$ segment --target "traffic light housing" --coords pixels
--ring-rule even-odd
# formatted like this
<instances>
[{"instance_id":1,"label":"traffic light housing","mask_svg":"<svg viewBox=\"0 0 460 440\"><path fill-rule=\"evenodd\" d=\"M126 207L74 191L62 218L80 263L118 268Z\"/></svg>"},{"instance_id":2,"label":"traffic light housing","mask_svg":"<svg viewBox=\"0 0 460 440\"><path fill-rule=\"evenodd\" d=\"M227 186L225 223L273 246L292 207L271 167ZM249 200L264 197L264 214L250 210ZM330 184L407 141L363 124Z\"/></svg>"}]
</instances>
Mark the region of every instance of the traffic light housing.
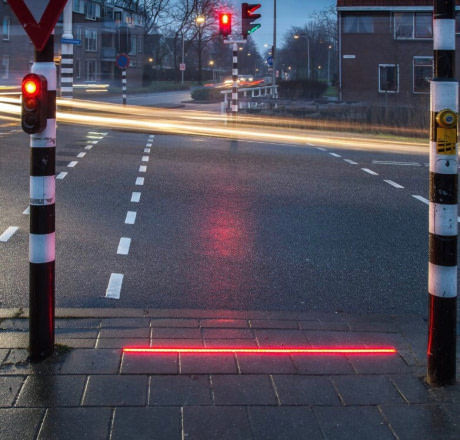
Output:
<instances>
[{"instance_id":1,"label":"traffic light housing","mask_svg":"<svg viewBox=\"0 0 460 440\"><path fill-rule=\"evenodd\" d=\"M22 103L21 124L24 131L30 134L42 132L46 127L47 121L48 92L47 87L47 79L42 75L30 73L23 78L22 85Z\"/></svg>"},{"instance_id":2,"label":"traffic light housing","mask_svg":"<svg viewBox=\"0 0 460 440\"><path fill-rule=\"evenodd\" d=\"M242 34L244 39L247 39L248 35L254 32L262 26L258 23L254 23L254 21L260 18L262 14L255 14L254 12L261 7L261 4L254 4L242 3Z\"/></svg>"},{"instance_id":3,"label":"traffic light housing","mask_svg":"<svg viewBox=\"0 0 460 440\"><path fill-rule=\"evenodd\" d=\"M232 14L227 12L221 12L223 13L219 13L219 31L221 35L225 38L229 35L231 34L232 20Z\"/></svg>"}]
</instances>

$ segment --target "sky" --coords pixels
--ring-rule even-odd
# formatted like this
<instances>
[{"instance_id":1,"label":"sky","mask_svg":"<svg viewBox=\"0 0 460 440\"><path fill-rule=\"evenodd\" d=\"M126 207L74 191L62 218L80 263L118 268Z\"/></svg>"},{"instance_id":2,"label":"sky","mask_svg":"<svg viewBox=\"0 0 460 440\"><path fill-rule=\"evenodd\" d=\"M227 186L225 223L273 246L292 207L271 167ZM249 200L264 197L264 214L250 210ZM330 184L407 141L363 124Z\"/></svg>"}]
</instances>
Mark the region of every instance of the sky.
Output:
<instances>
[{"instance_id":1,"label":"sky","mask_svg":"<svg viewBox=\"0 0 460 440\"><path fill-rule=\"evenodd\" d=\"M336 5L336 0L277 0L277 46L280 47L284 40L284 34L293 26L301 26L305 25L314 11L318 11L327 7L332 4ZM261 14L261 18L257 21L263 26L253 34L253 38L262 54L264 50L264 44L272 45L273 41L273 10L274 0L255 0L254 2L246 0L249 3L260 3L262 7L256 11ZM242 1L236 0L234 2L239 9Z\"/></svg>"}]
</instances>

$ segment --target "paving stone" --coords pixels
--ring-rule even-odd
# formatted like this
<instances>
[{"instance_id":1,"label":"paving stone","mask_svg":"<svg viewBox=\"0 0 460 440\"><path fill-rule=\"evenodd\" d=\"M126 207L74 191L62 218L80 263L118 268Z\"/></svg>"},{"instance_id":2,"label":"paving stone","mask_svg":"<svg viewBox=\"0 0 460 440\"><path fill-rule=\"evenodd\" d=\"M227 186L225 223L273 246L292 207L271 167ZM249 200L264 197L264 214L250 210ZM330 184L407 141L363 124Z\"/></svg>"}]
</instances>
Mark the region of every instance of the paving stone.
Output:
<instances>
[{"instance_id":1,"label":"paving stone","mask_svg":"<svg viewBox=\"0 0 460 440\"><path fill-rule=\"evenodd\" d=\"M402 398L388 378L384 376L363 376L339 376L332 378L338 389L339 393L342 397L346 405L362 405L395 404L404 402Z\"/></svg>"},{"instance_id":2,"label":"paving stone","mask_svg":"<svg viewBox=\"0 0 460 440\"><path fill-rule=\"evenodd\" d=\"M205 328L201 331L203 331L203 335L204 339L244 339L248 338L250 339L254 339L254 335L251 329L239 329L229 328L221 329L209 328Z\"/></svg>"},{"instance_id":3,"label":"paving stone","mask_svg":"<svg viewBox=\"0 0 460 440\"><path fill-rule=\"evenodd\" d=\"M296 373L296 369L293 363L291 356L286 355L266 354L262 355L252 354L237 354L237 360L241 373L246 374L264 374L262 373L271 374Z\"/></svg>"},{"instance_id":4,"label":"paving stone","mask_svg":"<svg viewBox=\"0 0 460 440\"><path fill-rule=\"evenodd\" d=\"M460 403L460 382L456 381L458 382L452 386L438 387L434 387L430 388L430 393L435 397L437 401L445 403Z\"/></svg>"},{"instance_id":5,"label":"paving stone","mask_svg":"<svg viewBox=\"0 0 460 440\"><path fill-rule=\"evenodd\" d=\"M336 440L355 440L359 439L386 440L395 440L393 435L376 407L314 407L313 411L316 415L321 428L327 439Z\"/></svg>"},{"instance_id":6,"label":"paving stone","mask_svg":"<svg viewBox=\"0 0 460 440\"><path fill-rule=\"evenodd\" d=\"M28 319L5 319L7 320L0 321L0 330L5 330L3 329L12 330L27 331L29 327L29 323Z\"/></svg>"},{"instance_id":7,"label":"paving stone","mask_svg":"<svg viewBox=\"0 0 460 440\"><path fill-rule=\"evenodd\" d=\"M108 338L98 338L96 342L96 348L101 349L116 348L120 349L127 346L136 347L150 347L150 342L149 338L114 338L110 337Z\"/></svg>"},{"instance_id":8,"label":"paving stone","mask_svg":"<svg viewBox=\"0 0 460 440\"><path fill-rule=\"evenodd\" d=\"M111 440L127 440L131 439L140 440L182 440L181 425L181 413L180 408L116 408L114 418L113 430L111 436Z\"/></svg>"},{"instance_id":9,"label":"paving stone","mask_svg":"<svg viewBox=\"0 0 460 440\"><path fill-rule=\"evenodd\" d=\"M73 349L67 356L62 366L61 371L62 374L115 374L118 370L121 355L120 350L98 349Z\"/></svg>"},{"instance_id":10,"label":"paving stone","mask_svg":"<svg viewBox=\"0 0 460 440\"><path fill-rule=\"evenodd\" d=\"M331 321L325 322L316 320L314 321L300 321L299 324L300 329L305 330L315 330L336 331L349 331L350 329L347 323L339 321Z\"/></svg>"},{"instance_id":11,"label":"paving stone","mask_svg":"<svg viewBox=\"0 0 460 440\"><path fill-rule=\"evenodd\" d=\"M23 377L0 376L0 407L9 407L13 404L18 392L22 385L24 381Z\"/></svg>"},{"instance_id":12,"label":"paving stone","mask_svg":"<svg viewBox=\"0 0 460 440\"><path fill-rule=\"evenodd\" d=\"M97 319L75 319L72 318L68 319L56 319L55 324L55 328L58 329L65 328L63 329L76 328L90 328L95 329L99 328L101 320Z\"/></svg>"},{"instance_id":13,"label":"paving stone","mask_svg":"<svg viewBox=\"0 0 460 440\"><path fill-rule=\"evenodd\" d=\"M196 354L180 353L180 374L222 374L237 373L237 365L235 357L233 354L220 354L216 355L208 354Z\"/></svg>"},{"instance_id":14,"label":"paving stone","mask_svg":"<svg viewBox=\"0 0 460 440\"><path fill-rule=\"evenodd\" d=\"M151 327L178 327L185 328L194 327L199 328L199 319L176 319L170 318L172 319L151 319L150 324Z\"/></svg>"},{"instance_id":15,"label":"paving stone","mask_svg":"<svg viewBox=\"0 0 460 440\"><path fill-rule=\"evenodd\" d=\"M101 320L100 328L118 328L122 327L131 328L148 328L150 325L150 318L107 318Z\"/></svg>"},{"instance_id":16,"label":"paving stone","mask_svg":"<svg viewBox=\"0 0 460 440\"><path fill-rule=\"evenodd\" d=\"M248 328L249 326L247 320L222 318L220 319L204 319L200 320L200 327L223 328Z\"/></svg>"},{"instance_id":17,"label":"paving stone","mask_svg":"<svg viewBox=\"0 0 460 440\"><path fill-rule=\"evenodd\" d=\"M272 384L268 375L252 375L248 376L238 375L213 375L211 379L214 396L216 405L276 405L277 401Z\"/></svg>"},{"instance_id":18,"label":"paving stone","mask_svg":"<svg viewBox=\"0 0 460 440\"><path fill-rule=\"evenodd\" d=\"M7 408L7 409L0 408L0 439L5 440L16 440L20 439L26 440L35 438L35 435L39 428L39 425L43 416L44 410L42 409Z\"/></svg>"},{"instance_id":19,"label":"paving stone","mask_svg":"<svg viewBox=\"0 0 460 440\"><path fill-rule=\"evenodd\" d=\"M121 368L121 374L178 374L178 354L128 354L124 353L122 361Z\"/></svg>"},{"instance_id":20,"label":"paving stone","mask_svg":"<svg viewBox=\"0 0 460 440\"><path fill-rule=\"evenodd\" d=\"M71 406L79 406L83 393L84 386L86 381L86 376L82 376L74 375L70 376L56 375L37 375L33 376L28 376L22 388L15 406L22 407L48 407Z\"/></svg>"},{"instance_id":21,"label":"paving stone","mask_svg":"<svg viewBox=\"0 0 460 440\"><path fill-rule=\"evenodd\" d=\"M390 381L393 382L398 391L401 393L406 401L412 404L417 403L427 403L434 402L435 397L432 393L432 391L424 382L423 378L416 377L409 375L394 375L390 377Z\"/></svg>"},{"instance_id":22,"label":"paving stone","mask_svg":"<svg viewBox=\"0 0 460 440\"><path fill-rule=\"evenodd\" d=\"M0 348L8 349L13 347L16 348L27 348L29 345L29 336L27 332L0 332Z\"/></svg>"},{"instance_id":23,"label":"paving stone","mask_svg":"<svg viewBox=\"0 0 460 440\"><path fill-rule=\"evenodd\" d=\"M282 405L325 405L334 406L341 405L340 400L332 384L328 378L314 376L292 375L274 375L273 378L278 396Z\"/></svg>"},{"instance_id":24,"label":"paving stone","mask_svg":"<svg viewBox=\"0 0 460 440\"><path fill-rule=\"evenodd\" d=\"M152 338L150 345L153 347L186 347L190 348L197 347L203 347L203 339L176 339Z\"/></svg>"},{"instance_id":25,"label":"paving stone","mask_svg":"<svg viewBox=\"0 0 460 440\"><path fill-rule=\"evenodd\" d=\"M236 407L217 407L196 406L192 407L184 407L183 414L184 438L188 440L248 440L253 438L247 414L246 408L238 406Z\"/></svg>"},{"instance_id":26,"label":"paving stone","mask_svg":"<svg viewBox=\"0 0 460 440\"><path fill-rule=\"evenodd\" d=\"M294 355L292 359L298 374L317 374L321 375L338 374L354 374L355 372L347 357L343 355L333 356L305 355Z\"/></svg>"},{"instance_id":27,"label":"paving stone","mask_svg":"<svg viewBox=\"0 0 460 440\"><path fill-rule=\"evenodd\" d=\"M308 345L308 342L303 332L299 330L268 329L255 329L255 335L260 347L297 347L301 346L304 347Z\"/></svg>"},{"instance_id":28,"label":"paving stone","mask_svg":"<svg viewBox=\"0 0 460 440\"><path fill-rule=\"evenodd\" d=\"M96 339L98 335L98 329L86 328L79 329L77 328L61 328L55 330L56 336L61 336L67 338L78 339L76 338L91 339Z\"/></svg>"},{"instance_id":29,"label":"paving stone","mask_svg":"<svg viewBox=\"0 0 460 440\"><path fill-rule=\"evenodd\" d=\"M164 328L158 327L160 328L151 328L151 337L160 339L165 338L193 339L200 339L202 338L201 334L201 330L198 328L179 328L181 327L173 328Z\"/></svg>"},{"instance_id":30,"label":"paving stone","mask_svg":"<svg viewBox=\"0 0 460 440\"><path fill-rule=\"evenodd\" d=\"M253 431L255 440L282 440L305 439L321 439L322 436L317 419L310 408L300 407L249 407L248 411L250 423Z\"/></svg>"},{"instance_id":31,"label":"paving stone","mask_svg":"<svg viewBox=\"0 0 460 440\"><path fill-rule=\"evenodd\" d=\"M250 327L260 329L299 329L298 321L286 320L259 320L250 320Z\"/></svg>"},{"instance_id":32,"label":"paving stone","mask_svg":"<svg viewBox=\"0 0 460 440\"><path fill-rule=\"evenodd\" d=\"M457 423L452 423L451 416L444 409L437 405L408 405L403 406L383 406L382 410L400 440L426 439L435 440L458 440L460 437L460 428L458 414L456 419Z\"/></svg>"},{"instance_id":33,"label":"paving stone","mask_svg":"<svg viewBox=\"0 0 460 440\"><path fill-rule=\"evenodd\" d=\"M358 374L402 374L410 372L410 368L398 354L393 355L377 356L349 356L349 359L352 365Z\"/></svg>"},{"instance_id":34,"label":"paving stone","mask_svg":"<svg viewBox=\"0 0 460 440\"><path fill-rule=\"evenodd\" d=\"M230 348L234 347L245 348L258 348L257 343L255 339L207 339L203 342L205 346L211 348Z\"/></svg>"},{"instance_id":35,"label":"paving stone","mask_svg":"<svg viewBox=\"0 0 460 440\"><path fill-rule=\"evenodd\" d=\"M108 438L111 414L111 408L50 408L47 412L37 440L87 440L104 439Z\"/></svg>"},{"instance_id":36,"label":"paving stone","mask_svg":"<svg viewBox=\"0 0 460 440\"><path fill-rule=\"evenodd\" d=\"M88 339L78 338L74 339L61 336L57 335L59 336L56 336L56 343L59 344L65 345L72 348L94 348L95 345L97 340L95 339Z\"/></svg>"},{"instance_id":37,"label":"paving stone","mask_svg":"<svg viewBox=\"0 0 460 440\"><path fill-rule=\"evenodd\" d=\"M184 376L151 376L150 388L149 405L154 406L177 406L200 405L211 405L212 403L209 377L206 375L196 375Z\"/></svg>"},{"instance_id":38,"label":"paving stone","mask_svg":"<svg viewBox=\"0 0 460 440\"><path fill-rule=\"evenodd\" d=\"M5 349L7 348L3 349L0 349L0 365L7 356L9 352L9 349Z\"/></svg>"},{"instance_id":39,"label":"paving stone","mask_svg":"<svg viewBox=\"0 0 460 440\"><path fill-rule=\"evenodd\" d=\"M150 327L144 327L142 328L105 328L101 329L99 334L99 338L143 338L150 339Z\"/></svg>"},{"instance_id":40,"label":"paving stone","mask_svg":"<svg viewBox=\"0 0 460 440\"><path fill-rule=\"evenodd\" d=\"M90 376L88 382L83 403L84 406L145 406L147 400L148 380L147 376L135 375L130 376L114 375L99 375L95 376Z\"/></svg>"}]
</instances>

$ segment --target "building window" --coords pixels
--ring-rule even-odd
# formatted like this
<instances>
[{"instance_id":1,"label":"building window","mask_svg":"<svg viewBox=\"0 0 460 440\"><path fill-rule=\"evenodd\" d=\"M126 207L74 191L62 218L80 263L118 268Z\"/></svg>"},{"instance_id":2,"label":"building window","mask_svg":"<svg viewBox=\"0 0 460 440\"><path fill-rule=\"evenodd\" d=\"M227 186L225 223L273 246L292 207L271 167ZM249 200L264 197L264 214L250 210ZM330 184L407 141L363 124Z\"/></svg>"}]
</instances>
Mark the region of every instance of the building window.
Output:
<instances>
[{"instance_id":1,"label":"building window","mask_svg":"<svg viewBox=\"0 0 460 440\"><path fill-rule=\"evenodd\" d=\"M344 33L374 33L374 22L372 16L360 15L344 15L343 30Z\"/></svg>"},{"instance_id":2,"label":"building window","mask_svg":"<svg viewBox=\"0 0 460 440\"><path fill-rule=\"evenodd\" d=\"M86 62L86 80L89 81L96 81L96 61L94 60L89 60L87 61Z\"/></svg>"},{"instance_id":3,"label":"building window","mask_svg":"<svg viewBox=\"0 0 460 440\"><path fill-rule=\"evenodd\" d=\"M395 64L379 64L378 69L379 67L379 93L399 93L399 66Z\"/></svg>"},{"instance_id":4,"label":"building window","mask_svg":"<svg viewBox=\"0 0 460 440\"><path fill-rule=\"evenodd\" d=\"M460 14L458 11L456 14L456 34L460 34Z\"/></svg>"},{"instance_id":5,"label":"building window","mask_svg":"<svg viewBox=\"0 0 460 440\"><path fill-rule=\"evenodd\" d=\"M143 53L143 38L144 37L140 36L138 42L138 52L139 54Z\"/></svg>"},{"instance_id":6,"label":"building window","mask_svg":"<svg viewBox=\"0 0 460 440\"><path fill-rule=\"evenodd\" d=\"M80 60L75 58L74 59L74 65L73 70L74 78L76 79L80 79L81 77Z\"/></svg>"},{"instance_id":7,"label":"building window","mask_svg":"<svg viewBox=\"0 0 460 440\"><path fill-rule=\"evenodd\" d=\"M433 57L414 57L413 62L413 93L421 93L428 94L430 91L430 81L433 76Z\"/></svg>"},{"instance_id":8,"label":"building window","mask_svg":"<svg viewBox=\"0 0 460 440\"><path fill-rule=\"evenodd\" d=\"M394 13L394 27L395 39L431 39L433 35L432 20L432 13Z\"/></svg>"},{"instance_id":9,"label":"building window","mask_svg":"<svg viewBox=\"0 0 460 440\"><path fill-rule=\"evenodd\" d=\"M73 10L74 12L83 14L85 11L85 5L83 0L73 0Z\"/></svg>"},{"instance_id":10,"label":"building window","mask_svg":"<svg viewBox=\"0 0 460 440\"><path fill-rule=\"evenodd\" d=\"M10 37L10 17L5 16L3 19L2 30L2 35L3 41L9 41Z\"/></svg>"},{"instance_id":11,"label":"building window","mask_svg":"<svg viewBox=\"0 0 460 440\"><path fill-rule=\"evenodd\" d=\"M3 79L8 79L9 77L9 55L3 55L1 64L0 69L0 78Z\"/></svg>"},{"instance_id":12,"label":"building window","mask_svg":"<svg viewBox=\"0 0 460 440\"><path fill-rule=\"evenodd\" d=\"M93 52L97 51L97 31L93 30L90 30L86 29L85 32L85 50L88 51Z\"/></svg>"},{"instance_id":13,"label":"building window","mask_svg":"<svg viewBox=\"0 0 460 440\"><path fill-rule=\"evenodd\" d=\"M128 53L130 55L136 55L137 51L137 47L136 42L137 44L137 39L136 35L131 35L130 37L131 43L130 45L130 49Z\"/></svg>"},{"instance_id":14,"label":"building window","mask_svg":"<svg viewBox=\"0 0 460 440\"><path fill-rule=\"evenodd\" d=\"M86 19L91 20L95 20L101 16L101 11L100 4L91 1L86 3L86 8L85 15Z\"/></svg>"}]
</instances>

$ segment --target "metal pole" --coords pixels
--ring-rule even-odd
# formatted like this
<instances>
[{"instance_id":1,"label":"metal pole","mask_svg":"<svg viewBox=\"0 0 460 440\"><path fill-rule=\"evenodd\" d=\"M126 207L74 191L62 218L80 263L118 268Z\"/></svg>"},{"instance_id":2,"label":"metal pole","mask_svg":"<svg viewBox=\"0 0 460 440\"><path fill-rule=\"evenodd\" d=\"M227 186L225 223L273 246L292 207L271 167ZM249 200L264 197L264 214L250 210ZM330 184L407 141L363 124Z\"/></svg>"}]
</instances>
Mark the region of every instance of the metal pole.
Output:
<instances>
[{"instance_id":1,"label":"metal pole","mask_svg":"<svg viewBox=\"0 0 460 440\"><path fill-rule=\"evenodd\" d=\"M232 77L233 82L232 87L232 115L235 119L238 114L238 44L233 42L233 54Z\"/></svg>"},{"instance_id":2,"label":"metal pole","mask_svg":"<svg viewBox=\"0 0 460 440\"><path fill-rule=\"evenodd\" d=\"M308 74L308 79L311 79L311 65L310 48L310 39L308 35L306 36L307 40L307 50L308 64L307 68Z\"/></svg>"},{"instance_id":3,"label":"metal pole","mask_svg":"<svg viewBox=\"0 0 460 440\"><path fill-rule=\"evenodd\" d=\"M64 98L73 98L73 44L61 43L61 96ZM68 1L64 9L63 16L63 33L62 38L64 39L73 40L72 27L72 1Z\"/></svg>"},{"instance_id":4,"label":"metal pole","mask_svg":"<svg viewBox=\"0 0 460 440\"><path fill-rule=\"evenodd\" d=\"M434 75L431 86L430 168L429 247L428 289L429 293L429 329L427 359L427 380L432 385L441 386L455 383L456 377L456 310L457 288L458 184L457 136L458 83L455 79L455 0L434 0L433 40L434 48Z\"/></svg>"},{"instance_id":5,"label":"metal pole","mask_svg":"<svg viewBox=\"0 0 460 440\"><path fill-rule=\"evenodd\" d=\"M272 96L275 96L276 76L276 31L277 9L277 2L278 1L274 0L274 19L273 34L273 38L272 57L273 61L272 70L273 68L272 75Z\"/></svg>"},{"instance_id":6,"label":"metal pole","mask_svg":"<svg viewBox=\"0 0 460 440\"><path fill-rule=\"evenodd\" d=\"M185 53L184 48L184 35L182 32L182 64L184 64ZM182 70L181 73L181 83L183 86L184 82L184 70Z\"/></svg>"},{"instance_id":7,"label":"metal pole","mask_svg":"<svg viewBox=\"0 0 460 440\"><path fill-rule=\"evenodd\" d=\"M125 67L122 71L122 101L123 105L126 105L127 103L127 70Z\"/></svg>"},{"instance_id":8,"label":"metal pole","mask_svg":"<svg viewBox=\"0 0 460 440\"><path fill-rule=\"evenodd\" d=\"M30 356L33 361L41 360L52 354L54 350L54 319L55 297L55 168L56 146L56 70L54 62L54 35L51 35L43 51L35 51L35 61L30 72L46 76L49 97L46 127L43 132L30 135L30 224L29 247L29 341Z\"/></svg>"}]
</instances>

